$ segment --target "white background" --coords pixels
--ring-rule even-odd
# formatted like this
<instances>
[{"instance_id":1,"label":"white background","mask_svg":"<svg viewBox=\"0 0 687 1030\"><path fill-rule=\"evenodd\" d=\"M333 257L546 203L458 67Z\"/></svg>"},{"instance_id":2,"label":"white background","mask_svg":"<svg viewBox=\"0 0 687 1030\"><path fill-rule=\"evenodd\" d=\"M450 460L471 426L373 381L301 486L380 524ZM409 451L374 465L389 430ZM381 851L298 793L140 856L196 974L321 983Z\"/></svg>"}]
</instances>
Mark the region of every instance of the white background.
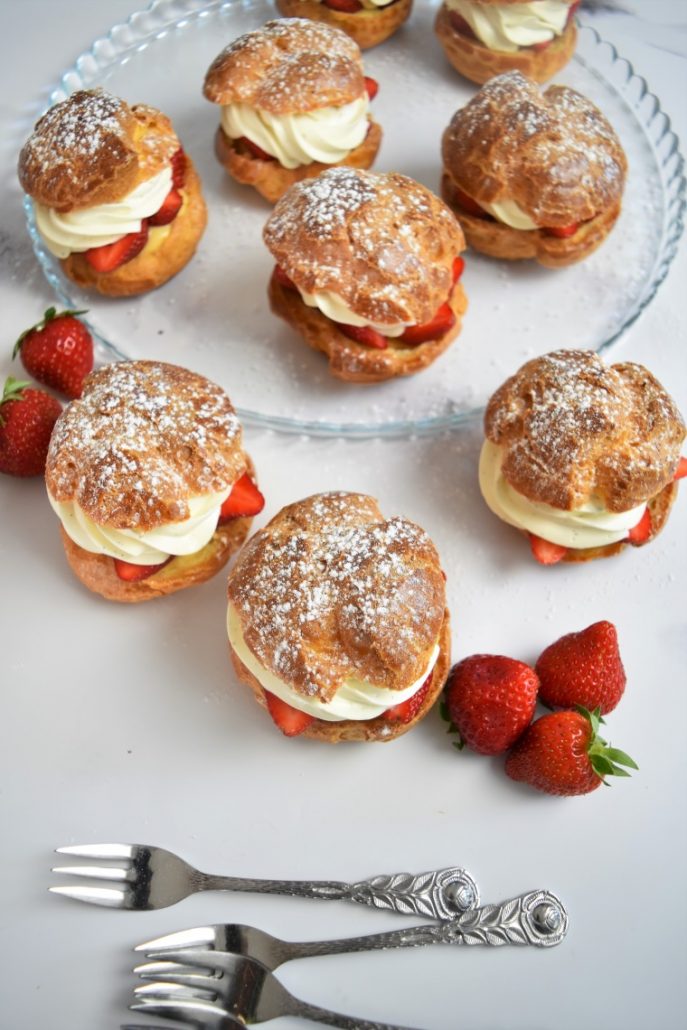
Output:
<instances>
[{"instance_id":1,"label":"white background","mask_svg":"<svg viewBox=\"0 0 687 1030\"><path fill-rule=\"evenodd\" d=\"M484 901L497 901L535 887L551 887L565 900L570 914L570 936L554 951L437 948L317 959L286 965L277 974L295 994L338 1010L430 1030L571 1030L581 1025L618 1030L684 1026L687 893L685 882L686 697L685 554L687 503L680 497L665 532L650 546L605 563L547 569L535 567L520 536L487 515L474 476L481 437L477 427L436 440L342 442L246 432L268 501L259 525L287 502L323 489L348 488L375 493L387 513L402 513L425 525L437 543L448 575L455 658L483 650L531 660L558 635L605 617L617 624L628 677L626 697L608 720L608 735L641 765L638 774L582 799L549 799L505 779L500 762L453 751L437 714L391 746L328 746L282 738L230 671L224 630L224 576L153 605L111 605L85 592L68 571L40 481L0 481L2 637L2 735L0 789L3 847L0 881L0 1026L14 1029L105 1030L126 1022L135 942L205 922L242 921L291 939L341 936L401 927L406 921L350 905L210 893L154 913L119 913L50 897L52 849L61 844L114 840L160 843L210 871L253 876L354 879L378 873L465 864L479 880ZM136 8L130 0L23 1L4 5L2 116L4 191L0 227L4 345L0 374L19 371L8 361L13 339L53 300L30 250L13 171L18 147L62 71L96 38ZM685 4L680 0L626 3L644 18L615 13L586 16L647 79L681 136L685 137ZM616 360L638 360L653 370L687 413L684 245L655 301L613 353ZM274 1028L301 1025L281 1019Z\"/></svg>"}]
</instances>

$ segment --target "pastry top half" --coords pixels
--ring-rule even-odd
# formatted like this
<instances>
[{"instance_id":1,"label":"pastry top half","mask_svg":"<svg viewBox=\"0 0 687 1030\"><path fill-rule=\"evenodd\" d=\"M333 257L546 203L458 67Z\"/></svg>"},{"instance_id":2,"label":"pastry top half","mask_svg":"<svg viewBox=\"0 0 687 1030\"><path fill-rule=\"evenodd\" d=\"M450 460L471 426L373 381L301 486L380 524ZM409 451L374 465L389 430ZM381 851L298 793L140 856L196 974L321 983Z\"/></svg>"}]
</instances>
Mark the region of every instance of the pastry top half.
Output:
<instances>
[{"instance_id":1,"label":"pastry top half","mask_svg":"<svg viewBox=\"0 0 687 1030\"><path fill-rule=\"evenodd\" d=\"M578 509L591 500L600 499L608 512L625 512L649 500L672 481L680 456L680 446L685 436L685 424L673 400L651 373L639 364L625 363L606 366L595 353L586 351L557 351L529 361L497 390L488 403L485 416L486 437L502 449L502 474L510 485L527 499L565 510Z\"/></svg>"},{"instance_id":2,"label":"pastry top half","mask_svg":"<svg viewBox=\"0 0 687 1030\"><path fill-rule=\"evenodd\" d=\"M516 71L510 71L487 82L467 105L455 113L443 137L442 153L445 169L458 187L480 204L492 205L507 200L513 201L538 225L556 227L586 221L620 201L624 187L628 162L616 133L598 109L581 94L565 86L553 85L542 92L537 84Z\"/></svg>"},{"instance_id":3,"label":"pastry top half","mask_svg":"<svg viewBox=\"0 0 687 1030\"><path fill-rule=\"evenodd\" d=\"M384 518L373 498L360 494L339 492L317 495L284 508L265 528L256 534L242 552L229 578L228 600L239 615L245 643L261 664L301 696L329 703L346 679L353 677L390 690L404 690L424 673L436 647L445 615L445 583L436 549L423 529L403 517Z\"/></svg>"},{"instance_id":4,"label":"pastry top half","mask_svg":"<svg viewBox=\"0 0 687 1030\"><path fill-rule=\"evenodd\" d=\"M175 365L150 361L133 361L110 364L93 372L85 379L82 397L68 405L54 427L47 459L46 481L49 494L55 502L74 502L94 523L114 529L133 529L140 533L189 518L189 498L226 490L247 470L240 423L223 389L203 377Z\"/></svg>"},{"instance_id":5,"label":"pastry top half","mask_svg":"<svg viewBox=\"0 0 687 1030\"><path fill-rule=\"evenodd\" d=\"M114 202L129 194L141 183L154 177L167 166L180 145L169 119L154 108L143 105L130 106L120 99L100 89L79 91L49 109L38 122L20 153L18 167L21 187L40 204L64 212Z\"/></svg>"},{"instance_id":6,"label":"pastry top half","mask_svg":"<svg viewBox=\"0 0 687 1030\"><path fill-rule=\"evenodd\" d=\"M287 18L268 22L264 26L237 39L224 49L212 63L206 75L203 93L208 100L223 105L243 103L275 115L302 113L325 107L339 107L360 98L365 91L361 53L357 44L342 31L320 22L298 18Z\"/></svg>"},{"instance_id":7,"label":"pastry top half","mask_svg":"<svg viewBox=\"0 0 687 1030\"><path fill-rule=\"evenodd\" d=\"M328 291L338 296L355 314L374 324L396 323L419 324L430 319L449 294L453 280L453 260L466 247L462 230L448 207L425 187L398 173L379 174L343 167L325 171L317 177L293 185L277 204L264 229L264 239L273 256L301 292L311 294Z\"/></svg>"}]
</instances>

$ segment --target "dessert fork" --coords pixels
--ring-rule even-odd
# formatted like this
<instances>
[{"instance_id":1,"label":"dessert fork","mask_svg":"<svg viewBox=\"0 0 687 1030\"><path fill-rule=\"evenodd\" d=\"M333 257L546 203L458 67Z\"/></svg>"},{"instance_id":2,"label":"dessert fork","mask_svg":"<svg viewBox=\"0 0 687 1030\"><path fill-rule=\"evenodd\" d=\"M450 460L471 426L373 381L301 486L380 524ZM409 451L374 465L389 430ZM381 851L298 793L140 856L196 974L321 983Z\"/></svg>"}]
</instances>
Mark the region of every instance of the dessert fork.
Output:
<instances>
[{"instance_id":1,"label":"dessert fork","mask_svg":"<svg viewBox=\"0 0 687 1030\"><path fill-rule=\"evenodd\" d=\"M151 910L171 905L198 891L219 890L281 894L326 900L347 900L407 915L413 914L447 921L479 905L478 886L467 871L455 867L418 874L400 873L377 876L350 884L340 881L270 880L217 876L201 872L174 854L160 847L122 843L81 845L59 848L56 853L97 860L101 865L54 867L52 872L100 880L119 882L118 887L62 886L48 888L52 892L93 904L129 910Z\"/></svg>"},{"instance_id":2,"label":"dessert fork","mask_svg":"<svg viewBox=\"0 0 687 1030\"><path fill-rule=\"evenodd\" d=\"M313 956L440 944L482 945L497 946L507 944L549 947L559 944L566 934L568 923L565 907L556 896L547 891L534 891L495 905L489 905L472 911L453 921L349 938L322 941L286 942L256 928L237 924L221 924L198 927L166 935L137 946L135 950L154 960L136 967L134 971L142 978L191 985L206 981L198 968L221 975L226 968L232 968L232 958L237 955L252 959L272 971L288 961Z\"/></svg>"},{"instance_id":3,"label":"dessert fork","mask_svg":"<svg viewBox=\"0 0 687 1030\"><path fill-rule=\"evenodd\" d=\"M244 957L224 954L225 963L221 978L210 976L193 978L193 983L163 982L148 983L134 989L139 1001L129 1006L132 1010L151 1015L174 1019L214 1030L228 1030L245 1025L260 1024L282 1016L293 1016L346 1030L405 1030L402 1027L344 1015L304 1002L290 994L275 976L258 963Z\"/></svg>"}]
</instances>

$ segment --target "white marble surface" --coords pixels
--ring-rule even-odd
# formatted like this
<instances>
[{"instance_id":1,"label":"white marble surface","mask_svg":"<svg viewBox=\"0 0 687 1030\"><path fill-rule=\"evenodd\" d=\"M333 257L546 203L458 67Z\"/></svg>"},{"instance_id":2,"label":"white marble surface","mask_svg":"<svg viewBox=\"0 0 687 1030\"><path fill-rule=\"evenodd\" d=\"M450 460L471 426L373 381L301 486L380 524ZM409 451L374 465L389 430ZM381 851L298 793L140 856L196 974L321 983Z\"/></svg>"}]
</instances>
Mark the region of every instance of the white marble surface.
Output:
<instances>
[{"instance_id":1,"label":"white marble surface","mask_svg":"<svg viewBox=\"0 0 687 1030\"><path fill-rule=\"evenodd\" d=\"M404 922L351 906L245 896L200 895L159 913L128 914L84 907L47 895L53 846L83 841L134 840L164 844L208 869L257 876L357 878L377 872L465 863L479 880L485 900L497 900L540 885L556 890L570 908L571 928L567 941L555 951L426 949L363 957L341 956L286 965L278 975L293 992L332 1008L431 1030L571 1030L581 1025L618 1030L684 1025L687 892L684 878L687 702L684 687L687 504L682 496L665 531L648 549L579 568L540 569L531 563L518 536L487 516L475 485L477 430L432 440L343 442L247 433L268 497L267 519L286 501L326 488L356 488L377 494L386 510L402 512L425 524L439 546L448 575L456 657L489 650L532 660L554 637L604 617L617 623L629 680L625 699L608 721L609 736L639 760L637 776L582 799L548 799L505 779L498 761L453 752L436 716L391 746L329 748L281 738L230 674L223 634L223 578L158 604L136 608L112 606L87 595L69 575L39 481L0 481L3 687L0 811L4 833L0 887L2 1027L107 1030L126 1020L133 943L164 932L211 921L243 921L296 940L370 932ZM0 373L6 375L13 338L52 301L27 242L13 167L20 138L60 74L92 40L135 9L131 0L24 1L3 7L6 40L0 103L5 131L0 159L6 180L0 223L1 301L6 342ZM682 0L622 0L585 15L643 74L685 139L686 8ZM642 361L656 373L687 412L684 244L654 302L616 348L615 358ZM284 1018L274 1028L301 1025Z\"/></svg>"}]
</instances>

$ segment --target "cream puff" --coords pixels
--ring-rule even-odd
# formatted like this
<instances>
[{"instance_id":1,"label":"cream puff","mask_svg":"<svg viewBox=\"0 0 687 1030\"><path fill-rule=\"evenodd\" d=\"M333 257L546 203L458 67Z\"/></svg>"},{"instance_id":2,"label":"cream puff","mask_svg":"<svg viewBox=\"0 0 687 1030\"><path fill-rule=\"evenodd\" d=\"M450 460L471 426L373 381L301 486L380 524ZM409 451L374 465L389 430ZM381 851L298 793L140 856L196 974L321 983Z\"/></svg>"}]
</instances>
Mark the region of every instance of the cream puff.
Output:
<instances>
[{"instance_id":1,"label":"cream puff","mask_svg":"<svg viewBox=\"0 0 687 1030\"><path fill-rule=\"evenodd\" d=\"M308 345L328 355L330 372L338 378L355 383L372 383L417 372L431 364L458 335L467 302L459 280L463 267L464 234L448 208L424 186L398 173L380 174L339 167L293 186L276 206L264 229L264 239L277 264L268 288L272 310L300 333Z\"/></svg>"},{"instance_id":2,"label":"cream puff","mask_svg":"<svg viewBox=\"0 0 687 1030\"><path fill-rule=\"evenodd\" d=\"M687 460L679 456L686 426L673 400L650 372L636 363L605 365L595 352L562 350L531 360L497 390L488 403L484 422L486 439L480 456L479 483L487 505L498 517L527 534L534 557L542 564L584 561L614 555L628 545L639 547L651 541L662 530L677 491L677 480L687 474Z\"/></svg>"},{"instance_id":3,"label":"cream puff","mask_svg":"<svg viewBox=\"0 0 687 1030\"><path fill-rule=\"evenodd\" d=\"M241 425L223 389L203 377L171 364L148 361L133 361L110 364L91 373L84 382L82 398L69 403L53 429L46 465L48 499L59 519L66 556L74 573L88 588L110 600L126 602L146 601L205 581L219 571L245 540L253 517L264 507L250 459L243 450Z\"/></svg>"},{"instance_id":4,"label":"cream puff","mask_svg":"<svg viewBox=\"0 0 687 1030\"><path fill-rule=\"evenodd\" d=\"M333 743L346 740L388 741L405 733L427 714L442 690L450 663L450 635L444 576L437 551L424 529L402 517L384 518L374 498L356 493L339 492L316 495L283 508L243 549L229 576L227 625L232 661L237 674L287 737L299 735Z\"/></svg>"},{"instance_id":5,"label":"cream puff","mask_svg":"<svg viewBox=\"0 0 687 1030\"><path fill-rule=\"evenodd\" d=\"M206 210L197 173L166 116L146 105L130 105L100 89L79 91L45 112L20 153L18 169L21 186L33 200L36 226L46 248L59 259L64 273L79 285L112 296L128 296L154 290L180 271L192 257L206 225Z\"/></svg>"},{"instance_id":6,"label":"cream puff","mask_svg":"<svg viewBox=\"0 0 687 1030\"><path fill-rule=\"evenodd\" d=\"M342 164L369 169L376 156L382 138L381 128L369 115L369 101L377 92L377 82L364 76L360 49L346 34L334 28L300 18L274 20L234 41L217 57L208 70L203 89L206 98L221 106L221 122L215 136L215 151L220 162L235 180L252 186L269 201L275 202L294 182L315 176L328 167Z\"/></svg>"},{"instance_id":7,"label":"cream puff","mask_svg":"<svg viewBox=\"0 0 687 1030\"><path fill-rule=\"evenodd\" d=\"M626 157L617 135L600 111L582 95L564 86L550 86L544 92L518 72L510 72L489 81L465 107L456 112L444 134L442 144L443 169L442 194L461 222L469 246L490 256L510 260L533 259L550 268L563 267L587 257L604 241L620 214L627 169Z\"/></svg>"},{"instance_id":8,"label":"cream puff","mask_svg":"<svg viewBox=\"0 0 687 1030\"><path fill-rule=\"evenodd\" d=\"M395 32L409 18L412 7L412 0L276 0L279 13L289 17L303 17L328 24L347 33L358 45L361 49L367 49L380 44Z\"/></svg>"},{"instance_id":9,"label":"cream puff","mask_svg":"<svg viewBox=\"0 0 687 1030\"><path fill-rule=\"evenodd\" d=\"M435 31L450 63L463 75L473 81L482 84L495 76L514 69L539 82L545 82L569 62L575 50L577 33L574 17L580 0L531 0L525 3L518 0L444 0L436 18Z\"/></svg>"}]
</instances>

